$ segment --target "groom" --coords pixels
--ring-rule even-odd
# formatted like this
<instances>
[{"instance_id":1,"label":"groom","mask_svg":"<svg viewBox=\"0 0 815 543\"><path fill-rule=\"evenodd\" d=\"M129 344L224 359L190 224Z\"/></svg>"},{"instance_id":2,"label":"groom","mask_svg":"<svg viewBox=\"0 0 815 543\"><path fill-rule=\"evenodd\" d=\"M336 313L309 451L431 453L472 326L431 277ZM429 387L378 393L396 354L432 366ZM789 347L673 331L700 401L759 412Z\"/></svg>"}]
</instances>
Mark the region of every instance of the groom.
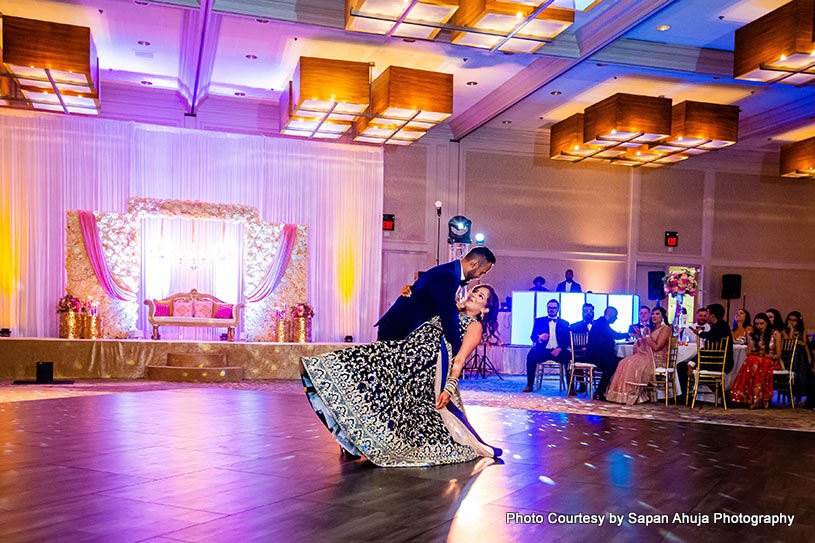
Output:
<instances>
[{"instance_id":1,"label":"groom","mask_svg":"<svg viewBox=\"0 0 815 543\"><path fill-rule=\"evenodd\" d=\"M453 354L457 353L461 346L461 338L459 332L458 308L456 304L456 291L470 280L479 278L490 270L496 260L494 255L487 247L476 247L460 260L436 266L423 274L411 287L410 297L400 296L397 300L375 325L379 327L377 340L402 340L422 324L435 316L440 317L445 339L451 345Z\"/></svg>"}]
</instances>

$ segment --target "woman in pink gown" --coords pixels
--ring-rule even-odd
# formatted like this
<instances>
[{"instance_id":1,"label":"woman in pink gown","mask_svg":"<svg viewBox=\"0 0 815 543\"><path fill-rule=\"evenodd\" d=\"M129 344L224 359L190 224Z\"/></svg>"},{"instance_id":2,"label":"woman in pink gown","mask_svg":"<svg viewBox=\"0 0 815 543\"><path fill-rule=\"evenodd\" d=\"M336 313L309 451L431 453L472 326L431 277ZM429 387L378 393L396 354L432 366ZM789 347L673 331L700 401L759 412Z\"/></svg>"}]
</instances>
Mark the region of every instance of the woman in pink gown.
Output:
<instances>
[{"instance_id":1,"label":"woman in pink gown","mask_svg":"<svg viewBox=\"0 0 815 543\"><path fill-rule=\"evenodd\" d=\"M758 313L753 320L753 330L748 336L748 350L749 354L738 374L731 389L731 402L738 404L746 404L751 409L758 407L768 407L772 399L773 393L773 371L780 368L779 362L781 358L781 337L778 331L772 329L768 315L764 313Z\"/></svg>"},{"instance_id":2,"label":"woman in pink gown","mask_svg":"<svg viewBox=\"0 0 815 543\"><path fill-rule=\"evenodd\" d=\"M606 395L607 401L629 405L649 401L656 401L656 392L653 388L643 387L633 383L655 383L654 367L665 367L667 360L668 348L671 335L671 329L667 321L667 313L665 309L658 306L651 311L651 327L649 333L636 341L633 354L620 361Z\"/></svg>"}]
</instances>

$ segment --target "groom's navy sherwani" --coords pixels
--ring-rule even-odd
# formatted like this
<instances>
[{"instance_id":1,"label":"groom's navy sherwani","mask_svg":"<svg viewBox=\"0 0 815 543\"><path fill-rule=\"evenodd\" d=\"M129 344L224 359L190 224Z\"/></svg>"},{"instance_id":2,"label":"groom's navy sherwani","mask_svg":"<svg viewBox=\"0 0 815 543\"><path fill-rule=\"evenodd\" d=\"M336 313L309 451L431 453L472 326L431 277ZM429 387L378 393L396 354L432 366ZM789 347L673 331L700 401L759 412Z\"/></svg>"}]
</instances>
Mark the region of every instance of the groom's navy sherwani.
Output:
<instances>
[{"instance_id":1,"label":"groom's navy sherwani","mask_svg":"<svg viewBox=\"0 0 815 543\"><path fill-rule=\"evenodd\" d=\"M433 268L421 275L411 288L412 292L410 297L400 297L376 324L379 328L378 340L402 340L423 323L438 315L440 318L446 340L451 345L453 354L457 353L461 346L461 338L459 334L459 314L455 298L461 279L461 262L457 260Z\"/></svg>"}]
</instances>

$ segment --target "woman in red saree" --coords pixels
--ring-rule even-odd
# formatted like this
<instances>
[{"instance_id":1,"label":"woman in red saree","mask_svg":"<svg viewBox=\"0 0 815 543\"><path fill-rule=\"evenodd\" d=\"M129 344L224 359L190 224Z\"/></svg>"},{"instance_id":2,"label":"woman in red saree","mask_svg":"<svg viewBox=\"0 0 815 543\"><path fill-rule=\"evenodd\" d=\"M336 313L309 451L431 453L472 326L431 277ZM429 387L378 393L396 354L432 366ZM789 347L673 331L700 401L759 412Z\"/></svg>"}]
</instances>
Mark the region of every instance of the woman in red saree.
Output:
<instances>
[{"instance_id":1,"label":"woman in red saree","mask_svg":"<svg viewBox=\"0 0 815 543\"><path fill-rule=\"evenodd\" d=\"M781 341L780 332L771 328L768 316L764 313L758 313L753 320L753 330L748 336L748 343L749 355L739 372L731 389L731 402L739 404L745 404L752 408L763 406L768 407L773 395L773 370L780 368L781 350Z\"/></svg>"}]
</instances>

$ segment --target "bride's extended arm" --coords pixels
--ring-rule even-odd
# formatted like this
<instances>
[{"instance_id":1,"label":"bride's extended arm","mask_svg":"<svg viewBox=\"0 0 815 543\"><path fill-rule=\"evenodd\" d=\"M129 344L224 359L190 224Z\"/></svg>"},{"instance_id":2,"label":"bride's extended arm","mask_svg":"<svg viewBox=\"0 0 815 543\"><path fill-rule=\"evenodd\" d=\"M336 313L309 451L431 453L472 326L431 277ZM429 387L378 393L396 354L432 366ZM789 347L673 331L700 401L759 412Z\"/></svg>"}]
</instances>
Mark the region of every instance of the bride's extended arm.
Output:
<instances>
[{"instance_id":1,"label":"bride's extended arm","mask_svg":"<svg viewBox=\"0 0 815 543\"><path fill-rule=\"evenodd\" d=\"M449 370L447 385L454 384L453 388L457 388L457 382L462 372L464 364L470 355L480 343L483 332L483 327L480 322L474 321L468 325L466 332L463 339L461 348L457 354L453 357L450 372ZM441 410L450 400L450 394L447 390L443 390L439 396L436 403L436 408Z\"/></svg>"}]
</instances>

